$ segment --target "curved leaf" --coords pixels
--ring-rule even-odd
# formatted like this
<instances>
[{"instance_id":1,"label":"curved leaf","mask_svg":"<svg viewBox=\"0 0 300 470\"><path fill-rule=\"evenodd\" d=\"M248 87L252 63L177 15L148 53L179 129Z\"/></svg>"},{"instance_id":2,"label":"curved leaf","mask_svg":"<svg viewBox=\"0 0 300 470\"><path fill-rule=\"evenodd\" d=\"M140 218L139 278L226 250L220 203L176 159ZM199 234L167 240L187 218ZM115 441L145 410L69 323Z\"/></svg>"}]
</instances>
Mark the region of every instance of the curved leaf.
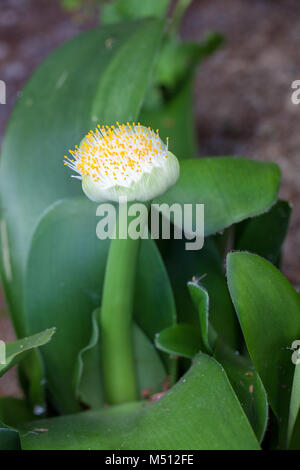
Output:
<instances>
[{"instance_id":1,"label":"curved leaf","mask_svg":"<svg viewBox=\"0 0 300 470\"><path fill-rule=\"evenodd\" d=\"M291 358L291 346L294 340L300 337L300 299L297 293L281 272L269 262L257 255L240 252L228 254L227 263L227 273L229 288L236 311L240 321L250 355L254 365L259 374L266 389L271 406L284 430L287 423L290 396L293 378L294 368Z\"/></svg>"},{"instance_id":2,"label":"curved leaf","mask_svg":"<svg viewBox=\"0 0 300 470\"><path fill-rule=\"evenodd\" d=\"M249 359L238 354L231 350L225 345L219 342L214 353L216 358L224 367L231 384L240 402L259 441L261 442L264 436L266 430L268 418L268 406L267 395L260 378L253 365Z\"/></svg>"},{"instance_id":3,"label":"curved leaf","mask_svg":"<svg viewBox=\"0 0 300 470\"><path fill-rule=\"evenodd\" d=\"M155 340L156 347L162 351L172 355L176 355L188 358L193 358L200 350L204 350L205 348L202 341L202 337L200 328L187 324L177 324L164 330L157 334Z\"/></svg>"},{"instance_id":4,"label":"curved leaf","mask_svg":"<svg viewBox=\"0 0 300 470\"><path fill-rule=\"evenodd\" d=\"M99 311L98 309L94 311L93 318L92 336L89 343L79 354L74 383L75 385L75 391L80 401L91 408L96 409L102 407L105 402L101 373L101 353L98 323L97 318ZM133 340L137 379L139 395L142 399L144 390L154 393L161 391L166 377L166 371L160 358L152 343L137 325L134 325L133 332Z\"/></svg>"},{"instance_id":5,"label":"curved leaf","mask_svg":"<svg viewBox=\"0 0 300 470\"><path fill-rule=\"evenodd\" d=\"M176 184L163 195L153 201L158 204L166 203L170 205L174 203L185 204L204 203L205 211L205 221L204 228L206 236L223 230L227 227L244 219L258 215L266 211L275 203L280 181L280 170L276 164L256 161L243 158L217 157L219 158L206 158L191 160L182 160L180 166L180 177Z\"/></svg>"},{"instance_id":6,"label":"curved leaf","mask_svg":"<svg viewBox=\"0 0 300 470\"><path fill-rule=\"evenodd\" d=\"M99 330L97 317L98 313L98 308L93 312L92 319L92 333L88 344L79 352L74 374L74 384L75 394L79 402L93 409L100 408L105 402L105 398L101 374L101 353L99 341Z\"/></svg>"},{"instance_id":7,"label":"curved leaf","mask_svg":"<svg viewBox=\"0 0 300 470\"><path fill-rule=\"evenodd\" d=\"M190 323L195 325L199 325L199 315L193 302L189 291L188 282L195 278L208 293L210 301L210 324L218 335L234 349L239 348L240 338L240 329L227 287L225 276L223 269L222 260L213 240L206 237L203 249L196 251L185 251L184 240L166 240L166 246L162 245L162 249L165 263L168 270L174 293L179 321L183 323Z\"/></svg>"},{"instance_id":8,"label":"curved leaf","mask_svg":"<svg viewBox=\"0 0 300 470\"><path fill-rule=\"evenodd\" d=\"M102 449L111 450L157 449L259 449L259 445L240 405L221 366L213 358L200 354L195 359L192 367L182 379L164 396L150 406L134 403L95 412L89 412L46 420L23 427L21 434L22 444L25 449ZM33 432L36 427L45 428L49 431L44 433Z\"/></svg>"},{"instance_id":9,"label":"curved leaf","mask_svg":"<svg viewBox=\"0 0 300 470\"><path fill-rule=\"evenodd\" d=\"M5 363L0 363L0 377L8 370L12 367L17 363L21 361L28 352L33 349L46 344L50 341L55 331L55 328L49 328L44 331L28 337L7 344L5 350Z\"/></svg>"},{"instance_id":10,"label":"curved leaf","mask_svg":"<svg viewBox=\"0 0 300 470\"><path fill-rule=\"evenodd\" d=\"M198 312L201 330L202 340L206 350L209 353L213 352L209 343L209 296L207 290L202 287L197 280L188 282L188 287L191 297L196 308Z\"/></svg>"}]
</instances>

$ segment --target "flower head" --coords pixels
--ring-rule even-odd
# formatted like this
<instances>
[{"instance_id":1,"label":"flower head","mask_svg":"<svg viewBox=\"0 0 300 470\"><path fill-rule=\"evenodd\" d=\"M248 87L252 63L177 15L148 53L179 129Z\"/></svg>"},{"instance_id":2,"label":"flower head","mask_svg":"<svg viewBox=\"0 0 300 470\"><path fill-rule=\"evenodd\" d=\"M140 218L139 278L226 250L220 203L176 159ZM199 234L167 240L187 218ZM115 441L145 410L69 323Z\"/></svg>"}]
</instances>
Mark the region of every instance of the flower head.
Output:
<instances>
[{"instance_id":1,"label":"flower head","mask_svg":"<svg viewBox=\"0 0 300 470\"><path fill-rule=\"evenodd\" d=\"M82 188L86 195L93 201L100 202L109 200L118 202L121 198L126 197L128 201L149 201L163 193L176 182L179 176L179 164L177 159L168 149L168 143L164 144L160 138L158 132L135 123L120 125L117 121L116 126L98 126L95 130L91 130L74 150L69 150L71 157L65 156L65 164L79 174L78 178L82 180Z\"/></svg>"}]
</instances>

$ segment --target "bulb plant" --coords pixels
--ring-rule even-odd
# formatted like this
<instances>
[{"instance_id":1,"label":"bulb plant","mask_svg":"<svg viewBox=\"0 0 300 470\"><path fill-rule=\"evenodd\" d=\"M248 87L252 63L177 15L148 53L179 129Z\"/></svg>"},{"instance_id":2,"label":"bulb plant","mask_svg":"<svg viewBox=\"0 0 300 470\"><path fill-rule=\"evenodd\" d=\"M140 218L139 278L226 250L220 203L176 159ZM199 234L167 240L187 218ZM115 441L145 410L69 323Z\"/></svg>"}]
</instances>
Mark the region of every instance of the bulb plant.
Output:
<instances>
[{"instance_id":1,"label":"bulb plant","mask_svg":"<svg viewBox=\"0 0 300 470\"><path fill-rule=\"evenodd\" d=\"M71 158L66 156L65 164L77 173L82 181L82 189L89 199L96 202L111 201L119 202L121 207L125 200L149 202L156 197L162 194L177 181L179 174L179 164L177 159L159 137L158 132L135 123L120 125L117 121L115 126L98 126L95 131L90 131L74 151L70 150ZM138 399L132 339L132 320L133 300L136 268L141 239L134 240L117 236L110 244L105 274L99 323L103 341L101 346L103 377L107 401L112 404L134 401Z\"/></svg>"},{"instance_id":2,"label":"bulb plant","mask_svg":"<svg viewBox=\"0 0 300 470\"><path fill-rule=\"evenodd\" d=\"M174 53L174 30L153 10L153 17L106 25L83 34L62 46L41 65L26 86L14 110L3 142L0 175L1 223L1 269L2 281L18 340L7 345L5 361L0 362L0 376L17 363L24 399L0 397L0 449L253 449L268 448L297 449L300 445L297 342L300 338L300 296L280 271L280 261L291 212L289 203L277 199L281 175L277 165L243 158L224 157L190 158L194 147L189 102L193 72L198 59L192 60L186 74L171 67ZM151 205L204 204L205 246L199 250L185 250L184 240L121 236L121 214L125 201L143 203L147 209L140 221L140 234L150 223L147 212ZM112 239L100 239L95 235L98 217L107 203L117 208L119 216ZM165 48L173 51L168 57L171 81L163 83L163 74L158 73ZM64 164L76 173L74 180L62 165L62 156L71 148ZM174 25L178 22L185 2L180 2ZM174 225L178 224L171 212L164 214ZM156 130L162 122L161 134Z\"/></svg>"}]
</instances>

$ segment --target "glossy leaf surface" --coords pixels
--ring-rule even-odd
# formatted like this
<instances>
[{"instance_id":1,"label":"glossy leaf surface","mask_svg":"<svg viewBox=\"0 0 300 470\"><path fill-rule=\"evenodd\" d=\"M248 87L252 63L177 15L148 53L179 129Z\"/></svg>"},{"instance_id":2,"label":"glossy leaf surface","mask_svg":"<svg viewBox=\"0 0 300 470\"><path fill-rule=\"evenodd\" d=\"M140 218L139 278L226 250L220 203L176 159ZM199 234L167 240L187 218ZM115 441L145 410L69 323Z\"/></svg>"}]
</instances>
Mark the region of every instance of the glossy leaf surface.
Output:
<instances>
[{"instance_id":1,"label":"glossy leaf surface","mask_svg":"<svg viewBox=\"0 0 300 470\"><path fill-rule=\"evenodd\" d=\"M22 443L25 449L131 449L259 449L259 445L223 369L215 360L200 353L195 359L192 367L182 379L161 399L149 406L135 403L96 412L90 412L46 420L27 426L21 431ZM34 427L46 428L49 432L41 433L34 433L28 432Z\"/></svg>"}]
</instances>

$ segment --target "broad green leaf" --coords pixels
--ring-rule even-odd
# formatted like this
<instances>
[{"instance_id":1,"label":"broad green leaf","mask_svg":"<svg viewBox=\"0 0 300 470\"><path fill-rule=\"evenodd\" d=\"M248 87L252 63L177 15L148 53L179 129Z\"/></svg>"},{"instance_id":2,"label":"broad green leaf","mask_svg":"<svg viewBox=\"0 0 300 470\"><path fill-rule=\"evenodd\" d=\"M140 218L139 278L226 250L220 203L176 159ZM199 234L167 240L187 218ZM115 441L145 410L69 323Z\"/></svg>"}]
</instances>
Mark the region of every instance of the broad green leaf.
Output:
<instances>
[{"instance_id":1,"label":"broad green leaf","mask_svg":"<svg viewBox=\"0 0 300 470\"><path fill-rule=\"evenodd\" d=\"M186 251L183 240L167 240L165 245L162 245L162 250L165 263L168 270L174 293L179 321L183 323L190 323L195 325L199 325L199 313L193 302L189 291L188 282L194 279L199 282L208 293L210 301L210 325L220 337L234 349L239 348L240 338L240 329L227 287L222 260L216 246L211 238L206 238L202 249L195 251ZM205 324L205 318L202 323Z\"/></svg>"},{"instance_id":2,"label":"broad green leaf","mask_svg":"<svg viewBox=\"0 0 300 470\"><path fill-rule=\"evenodd\" d=\"M102 24L118 23L119 22L130 19L135 19L147 17L152 17L161 18L165 16L170 0L114 0L109 3L102 5L100 18Z\"/></svg>"},{"instance_id":3,"label":"broad green leaf","mask_svg":"<svg viewBox=\"0 0 300 470\"><path fill-rule=\"evenodd\" d=\"M42 325L55 325L58 330L53 342L41 351L47 372L47 383L54 405L62 412L74 412L79 410L78 401L74 392L73 380L75 367L79 352L88 345L92 332L92 313L101 303L101 297L109 240L99 240L96 235L96 228L99 218L95 216L97 206L84 197L65 200L53 205L44 215L35 232L29 256L26 284L26 318L31 332L38 331ZM174 324L176 316L174 302L167 275L155 244L152 240L142 240L137 273L136 294L134 306L135 321L149 339L153 340L155 334L165 328Z\"/></svg>"},{"instance_id":4,"label":"broad green leaf","mask_svg":"<svg viewBox=\"0 0 300 470\"><path fill-rule=\"evenodd\" d=\"M33 335L7 344L5 350L5 364L0 363L0 377L8 370L23 359L28 352L33 349L44 345L48 343L51 339L55 331L55 328L50 328L38 333Z\"/></svg>"},{"instance_id":5,"label":"broad green leaf","mask_svg":"<svg viewBox=\"0 0 300 470\"><path fill-rule=\"evenodd\" d=\"M76 388L75 392L81 402L93 409L100 408L105 403L105 399L101 375L101 347L100 349L101 338L99 332L97 317L100 314L98 308L93 315L93 325L92 336L88 346L83 349L79 354L74 383ZM162 362L152 343L137 325L134 325L133 332L133 340L137 379L139 394L142 398L144 390L150 390L152 394L161 391L167 374Z\"/></svg>"},{"instance_id":6,"label":"broad green leaf","mask_svg":"<svg viewBox=\"0 0 300 470\"><path fill-rule=\"evenodd\" d=\"M253 365L249 359L233 351L225 345L220 342L218 342L214 355L217 360L221 363L225 370L233 388L240 402L259 441L261 442L267 427L268 415L268 405L267 396L261 380Z\"/></svg>"},{"instance_id":7,"label":"broad green leaf","mask_svg":"<svg viewBox=\"0 0 300 470\"><path fill-rule=\"evenodd\" d=\"M237 250L253 252L267 259L273 263L277 262L279 257L281 248L285 238L288 228L292 208L289 203L285 201L278 201L268 212L257 217L243 222L240 227L237 227L238 231L235 246Z\"/></svg>"},{"instance_id":8,"label":"broad green leaf","mask_svg":"<svg viewBox=\"0 0 300 470\"><path fill-rule=\"evenodd\" d=\"M0 450L21 450L21 445L19 432L16 430L12 429L8 427L0 421Z\"/></svg>"},{"instance_id":9,"label":"broad green leaf","mask_svg":"<svg viewBox=\"0 0 300 470\"><path fill-rule=\"evenodd\" d=\"M42 357L47 371L47 386L52 401L57 409L62 412L74 412L80 409L74 393L72 382L75 364L79 353L89 342L92 330L91 323L91 313L100 303L102 286L109 241L99 241L96 236L96 206L84 197L57 202L47 211L37 227L33 240L29 256L25 290L25 314L30 332L34 332L40 329L40 325L55 324L57 331L55 338L42 352Z\"/></svg>"},{"instance_id":10,"label":"broad green leaf","mask_svg":"<svg viewBox=\"0 0 300 470\"><path fill-rule=\"evenodd\" d=\"M223 230L227 227L244 219L263 213L271 207L276 200L280 179L280 170L276 164L256 161L243 158L217 157L219 158L204 158L196 160L187 160L181 161L180 169L181 173L178 182L166 193L155 200L157 204L166 203L170 206L174 203L185 204L204 204L205 212L205 221L204 228L206 236Z\"/></svg>"},{"instance_id":11,"label":"broad green leaf","mask_svg":"<svg viewBox=\"0 0 300 470\"><path fill-rule=\"evenodd\" d=\"M29 408L25 400L13 397L0 397L0 421L4 422L8 425L13 427L17 427L21 423L26 422L33 421L35 417Z\"/></svg>"},{"instance_id":12,"label":"broad green leaf","mask_svg":"<svg viewBox=\"0 0 300 470\"><path fill-rule=\"evenodd\" d=\"M157 334L155 340L156 347L161 350L172 355L176 355L188 358L192 358L201 350L205 350L202 340L201 332L200 328L192 325L186 324L177 324L164 330Z\"/></svg>"},{"instance_id":13,"label":"broad green leaf","mask_svg":"<svg viewBox=\"0 0 300 470\"><path fill-rule=\"evenodd\" d=\"M244 413L222 367L214 359L200 353L195 359L192 367L182 379L167 393L159 400L150 405L142 404L128 404L94 412L88 412L40 421L22 428L21 434L22 444L25 449L104 449L108 450L161 449L259 449L259 445ZM36 428L43 428L49 430L43 433L32 432Z\"/></svg>"},{"instance_id":14,"label":"broad green leaf","mask_svg":"<svg viewBox=\"0 0 300 470\"><path fill-rule=\"evenodd\" d=\"M45 209L59 199L82 194L81 186L62 165L62 160L65 153L82 139L83 135L98 123L109 124L116 120L123 121L136 120L147 88L153 62L159 45L163 27L163 22L156 20L145 20L117 25L112 25L89 31L68 42L54 52L37 70L24 89L13 111L3 143L2 151L0 179L1 227L2 253L1 259L3 283L13 316L18 336L27 335L23 310L24 279L25 267L32 235L38 220Z\"/></svg>"},{"instance_id":15,"label":"broad green leaf","mask_svg":"<svg viewBox=\"0 0 300 470\"><path fill-rule=\"evenodd\" d=\"M211 353L212 351L209 340L209 296L207 290L201 286L197 280L188 282L188 288L194 305L198 312L201 331L202 341L204 345L207 352Z\"/></svg>"},{"instance_id":16,"label":"broad green leaf","mask_svg":"<svg viewBox=\"0 0 300 470\"><path fill-rule=\"evenodd\" d=\"M241 252L229 254L227 260L227 275L230 292L245 338L250 356L256 369L260 376L267 392L270 404L284 430L287 423L288 411L294 371L290 349L294 340L300 337L300 299L295 290L283 275L269 262L257 255Z\"/></svg>"}]
</instances>

